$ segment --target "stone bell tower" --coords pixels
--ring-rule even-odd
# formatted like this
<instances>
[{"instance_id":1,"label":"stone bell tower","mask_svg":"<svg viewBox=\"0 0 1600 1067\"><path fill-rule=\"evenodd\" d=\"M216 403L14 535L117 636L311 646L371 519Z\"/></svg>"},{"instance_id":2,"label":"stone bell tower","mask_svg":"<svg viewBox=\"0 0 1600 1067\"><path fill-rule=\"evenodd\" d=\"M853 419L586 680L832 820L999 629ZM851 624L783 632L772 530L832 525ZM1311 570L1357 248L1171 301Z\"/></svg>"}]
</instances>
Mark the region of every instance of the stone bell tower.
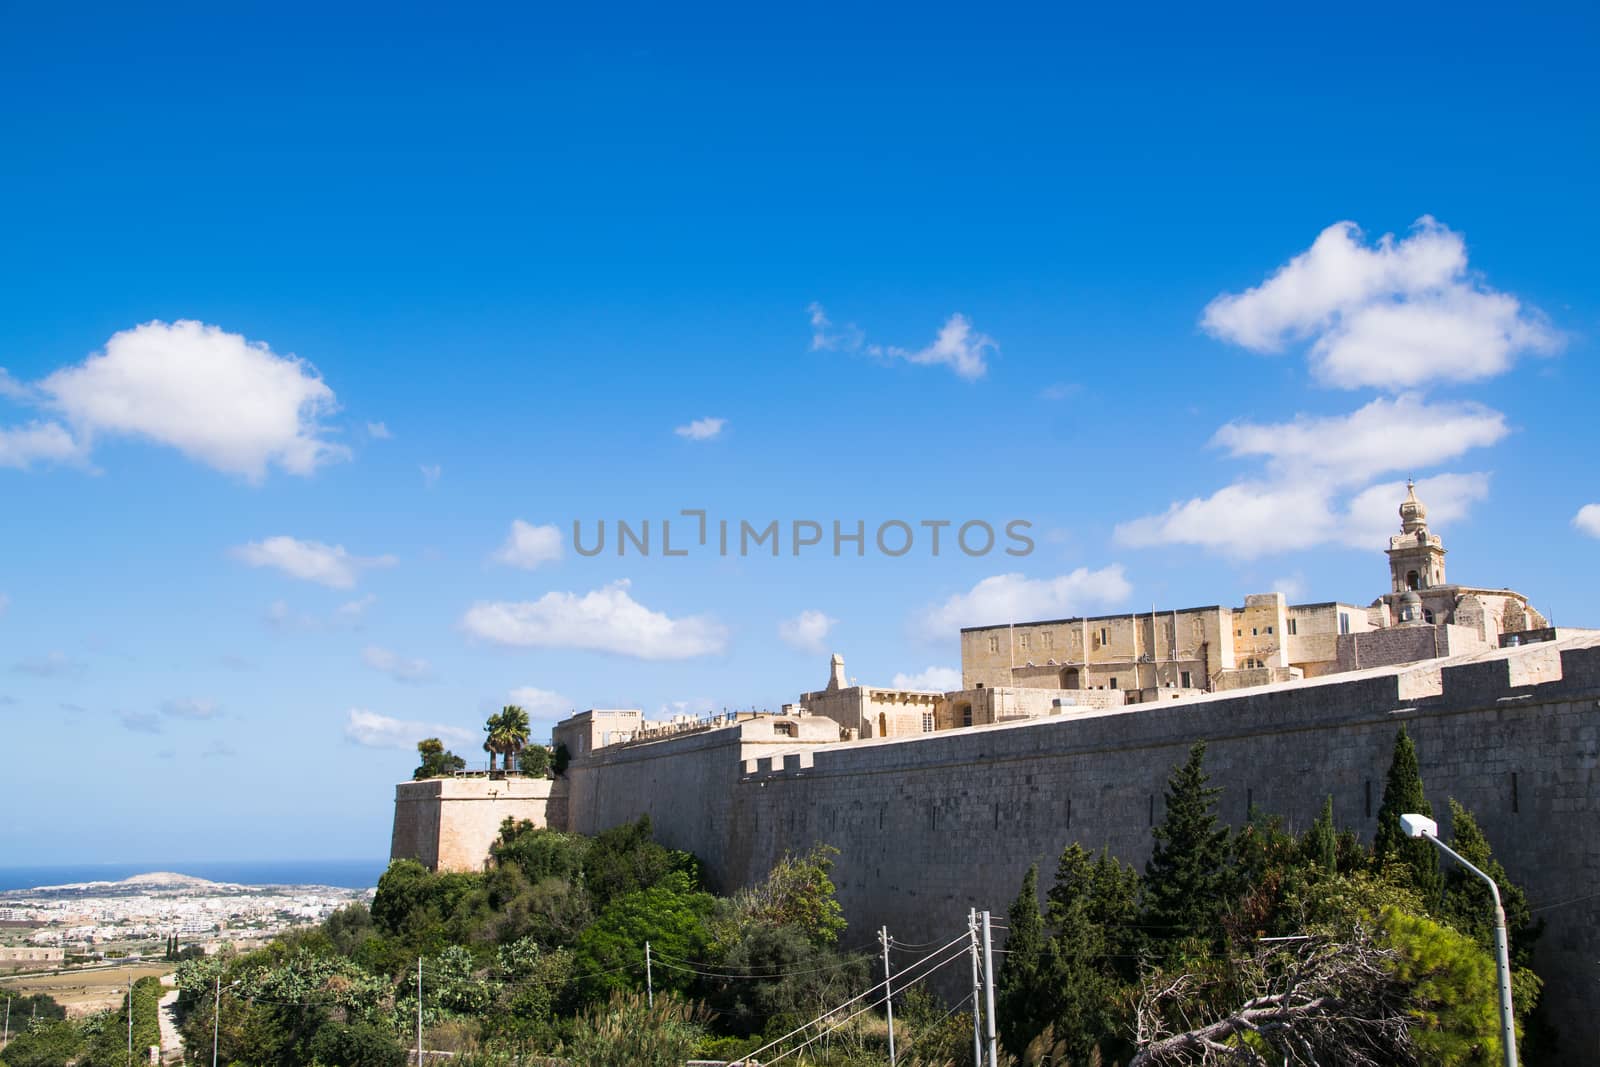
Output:
<instances>
[{"instance_id":1,"label":"stone bell tower","mask_svg":"<svg viewBox=\"0 0 1600 1067\"><path fill-rule=\"evenodd\" d=\"M1427 509L1415 496L1414 482L1407 480L1408 496L1398 509L1402 524L1401 533L1391 537L1387 553L1391 571L1391 592L1397 594L1428 589L1446 584L1445 553L1440 536L1430 534L1427 525Z\"/></svg>"}]
</instances>

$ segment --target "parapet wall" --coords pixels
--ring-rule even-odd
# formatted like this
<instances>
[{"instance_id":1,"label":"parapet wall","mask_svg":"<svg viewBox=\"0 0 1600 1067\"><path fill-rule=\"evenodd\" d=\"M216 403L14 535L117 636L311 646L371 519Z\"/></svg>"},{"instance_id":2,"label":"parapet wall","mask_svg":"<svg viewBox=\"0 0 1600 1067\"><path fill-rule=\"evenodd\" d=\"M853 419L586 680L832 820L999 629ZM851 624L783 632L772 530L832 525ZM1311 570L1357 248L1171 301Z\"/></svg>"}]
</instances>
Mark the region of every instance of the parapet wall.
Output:
<instances>
[{"instance_id":1,"label":"parapet wall","mask_svg":"<svg viewBox=\"0 0 1600 1067\"><path fill-rule=\"evenodd\" d=\"M565 783L526 777L459 777L399 783L396 787L395 810L390 859L412 858L435 870L482 871L504 818L532 821L536 826L561 825L565 820Z\"/></svg>"},{"instance_id":2,"label":"parapet wall","mask_svg":"<svg viewBox=\"0 0 1600 1067\"><path fill-rule=\"evenodd\" d=\"M782 854L822 841L839 848L838 893L853 930L885 925L905 941L926 941L960 931L968 907L1004 911L1030 863L1038 861L1047 876L1062 848L1074 841L1144 864L1167 777L1196 739L1208 741L1207 764L1225 821L1239 825L1252 804L1283 816L1296 831L1310 824L1331 794L1337 823L1371 838L1397 727L1404 723L1415 740L1430 801L1441 816L1451 795L1473 810L1506 867L1549 923L1538 958L1553 1019L1561 1019L1569 1053L1600 1052L1600 1022L1591 1010L1600 968L1600 754L1600 648L1588 637L1405 667L1391 667L1163 704L1148 703L1097 713L947 731L917 737L822 745L765 758L745 759L735 730L720 730L592 755L571 765L568 828L589 834L648 813L662 842L698 853L719 888L730 889L759 879Z\"/></svg>"}]
</instances>

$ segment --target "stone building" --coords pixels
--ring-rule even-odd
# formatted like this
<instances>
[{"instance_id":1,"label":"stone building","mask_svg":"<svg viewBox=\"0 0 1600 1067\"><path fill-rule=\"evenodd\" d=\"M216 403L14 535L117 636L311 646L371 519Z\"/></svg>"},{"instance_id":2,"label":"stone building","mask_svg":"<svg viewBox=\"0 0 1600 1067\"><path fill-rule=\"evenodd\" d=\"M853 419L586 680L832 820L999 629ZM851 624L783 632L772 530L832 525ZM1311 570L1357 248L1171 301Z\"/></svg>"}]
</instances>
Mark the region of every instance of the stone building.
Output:
<instances>
[{"instance_id":1,"label":"stone building","mask_svg":"<svg viewBox=\"0 0 1600 1067\"><path fill-rule=\"evenodd\" d=\"M1251 687L1367 667L1388 665L1500 647L1503 636L1546 628L1547 622L1518 591L1447 584L1443 540L1427 528L1426 509L1411 486L1400 508L1401 532L1389 540L1390 589L1365 608L1346 601L1290 605L1280 593L1249 595L1242 607L1215 605L1183 609L970 627L961 631L963 688L1013 686L1071 691L1117 690L1128 703Z\"/></svg>"}]
</instances>

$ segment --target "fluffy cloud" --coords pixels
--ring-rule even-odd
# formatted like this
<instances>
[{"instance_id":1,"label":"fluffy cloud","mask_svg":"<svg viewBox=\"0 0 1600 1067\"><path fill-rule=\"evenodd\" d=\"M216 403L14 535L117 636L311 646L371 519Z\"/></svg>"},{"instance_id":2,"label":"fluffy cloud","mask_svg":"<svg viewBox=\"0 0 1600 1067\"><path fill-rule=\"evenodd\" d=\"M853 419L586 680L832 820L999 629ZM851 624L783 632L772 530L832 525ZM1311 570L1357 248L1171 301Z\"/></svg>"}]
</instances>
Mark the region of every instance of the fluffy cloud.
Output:
<instances>
[{"instance_id":1,"label":"fluffy cloud","mask_svg":"<svg viewBox=\"0 0 1600 1067\"><path fill-rule=\"evenodd\" d=\"M508 695L509 703L522 707L527 711L532 718L550 718L563 716L574 707L569 700L560 693L531 686L513 688Z\"/></svg>"},{"instance_id":2,"label":"fluffy cloud","mask_svg":"<svg viewBox=\"0 0 1600 1067\"><path fill-rule=\"evenodd\" d=\"M25 470L37 463L68 465L86 465L88 456L88 449L59 423L34 420L25 425L12 428L0 428L0 466Z\"/></svg>"},{"instance_id":3,"label":"fluffy cloud","mask_svg":"<svg viewBox=\"0 0 1600 1067\"><path fill-rule=\"evenodd\" d=\"M1311 370L1323 383L1345 388L1372 386L1400 391L1430 382L1479 380L1505 372L1520 354L1554 352L1562 341L1536 310L1525 308L1515 297L1491 289L1469 272L1464 239L1426 215L1403 240L1387 234L1369 246L1355 223L1339 222L1323 231L1308 250L1294 257L1260 285L1241 293L1220 295L1205 308L1201 324L1210 334L1264 354L1281 352L1292 342L1308 341Z\"/></svg>"},{"instance_id":4,"label":"fluffy cloud","mask_svg":"<svg viewBox=\"0 0 1600 1067\"><path fill-rule=\"evenodd\" d=\"M369 437L375 440L387 440L392 438L392 434L384 422L379 421L377 422L367 422L366 429Z\"/></svg>"},{"instance_id":5,"label":"fluffy cloud","mask_svg":"<svg viewBox=\"0 0 1600 1067\"><path fill-rule=\"evenodd\" d=\"M554 525L534 525L516 518L512 523L510 532L506 541L494 554L495 560L506 565L526 569L534 569L544 563L559 560L563 553L563 540L560 530Z\"/></svg>"},{"instance_id":6,"label":"fluffy cloud","mask_svg":"<svg viewBox=\"0 0 1600 1067\"><path fill-rule=\"evenodd\" d=\"M948 692L960 689L962 677L960 670L946 667L932 666L917 674L896 673L892 681L892 687L896 689L919 691Z\"/></svg>"},{"instance_id":7,"label":"fluffy cloud","mask_svg":"<svg viewBox=\"0 0 1600 1067\"><path fill-rule=\"evenodd\" d=\"M813 335L811 345L812 351L833 350L864 353L877 358L900 360L919 365L946 365L963 379L975 380L987 374L988 360L997 352L998 346L994 339L976 330L965 315L955 312L944 323L933 342L919 350L867 342L864 334L853 322L837 328L820 304L814 302L807 307Z\"/></svg>"},{"instance_id":8,"label":"fluffy cloud","mask_svg":"<svg viewBox=\"0 0 1600 1067\"><path fill-rule=\"evenodd\" d=\"M234 557L252 567L272 567L296 578L340 589L353 588L361 571L370 568L393 566L398 560L393 556L363 557L352 555L342 545L334 546L280 535L236 547L230 551Z\"/></svg>"},{"instance_id":9,"label":"fluffy cloud","mask_svg":"<svg viewBox=\"0 0 1600 1067\"><path fill-rule=\"evenodd\" d=\"M825 645L828 634L837 621L818 610L804 610L794 617L780 622L778 628L779 636L784 642L801 651L820 654L826 650Z\"/></svg>"},{"instance_id":10,"label":"fluffy cloud","mask_svg":"<svg viewBox=\"0 0 1600 1067\"><path fill-rule=\"evenodd\" d=\"M1580 531L1592 537L1600 538L1600 504L1589 504L1582 507L1575 516L1572 521L1573 526Z\"/></svg>"},{"instance_id":11,"label":"fluffy cloud","mask_svg":"<svg viewBox=\"0 0 1600 1067\"><path fill-rule=\"evenodd\" d=\"M426 682L432 675L431 665L424 659L404 657L389 649L373 645L364 647L361 655L363 663L375 670L385 673L397 681L408 683Z\"/></svg>"},{"instance_id":12,"label":"fluffy cloud","mask_svg":"<svg viewBox=\"0 0 1600 1067\"><path fill-rule=\"evenodd\" d=\"M1090 609L1116 605L1129 595L1131 588L1119 563L1096 570L1079 568L1066 575L1041 579L1029 579L1019 573L1002 574L983 579L965 593L952 596L942 604L929 608L919 619L916 628L929 640L947 640L963 627L1074 616Z\"/></svg>"},{"instance_id":13,"label":"fluffy cloud","mask_svg":"<svg viewBox=\"0 0 1600 1067\"><path fill-rule=\"evenodd\" d=\"M727 422L726 418L712 417L704 417L692 421L687 424L676 427L674 433L689 440L700 441L712 439L720 435Z\"/></svg>"},{"instance_id":14,"label":"fluffy cloud","mask_svg":"<svg viewBox=\"0 0 1600 1067\"><path fill-rule=\"evenodd\" d=\"M167 700L162 706L162 713L168 717L201 720L214 718L219 712L219 705L213 700L194 698Z\"/></svg>"},{"instance_id":15,"label":"fluffy cloud","mask_svg":"<svg viewBox=\"0 0 1600 1067\"><path fill-rule=\"evenodd\" d=\"M1282 483L1242 482L1229 485L1211 495L1173 504L1166 512L1117 525L1114 540L1130 547L1192 545L1244 560L1332 543L1369 549L1383 543L1399 526L1396 509L1406 494L1404 482L1388 482L1367 487L1343 502L1329 485L1306 481ZM1439 475L1418 481L1417 492L1429 506L1430 522L1445 524L1465 516L1471 505L1486 498L1489 478L1484 472Z\"/></svg>"},{"instance_id":16,"label":"fluffy cloud","mask_svg":"<svg viewBox=\"0 0 1600 1067\"><path fill-rule=\"evenodd\" d=\"M1290 422L1271 424L1233 422L1219 429L1211 442L1238 458L1260 457L1266 459L1269 471L1279 480L1309 480L1328 485L1354 485L1391 471L1431 467L1454 458L1471 449L1493 445L1509 433L1502 413L1474 403L1429 403L1412 393L1392 399L1377 399L1348 415L1321 417L1298 416Z\"/></svg>"},{"instance_id":17,"label":"fluffy cloud","mask_svg":"<svg viewBox=\"0 0 1600 1067\"><path fill-rule=\"evenodd\" d=\"M49 375L26 393L29 399L60 414L73 433L56 423L47 441L35 433L34 448L50 447L34 457L59 462L83 457L95 436L129 435L165 445L216 469L259 482L273 465L293 474L307 475L323 464L347 457L348 449L327 440L321 418L337 409L334 393L303 359L275 354L270 347L195 321L152 322L113 335L100 353Z\"/></svg>"},{"instance_id":18,"label":"fluffy cloud","mask_svg":"<svg viewBox=\"0 0 1600 1067\"><path fill-rule=\"evenodd\" d=\"M720 653L727 646L727 628L709 616L689 616L677 619L649 609L631 598L628 581L623 580L584 594L552 592L533 602L479 602L470 607L461 621L465 630L473 636L502 645L520 647L571 648L607 652L650 660L673 660Z\"/></svg>"},{"instance_id":19,"label":"fluffy cloud","mask_svg":"<svg viewBox=\"0 0 1600 1067\"><path fill-rule=\"evenodd\" d=\"M434 488L438 483L442 475L442 466L438 464L426 464L418 466L423 480L424 486L427 490Z\"/></svg>"},{"instance_id":20,"label":"fluffy cloud","mask_svg":"<svg viewBox=\"0 0 1600 1067\"><path fill-rule=\"evenodd\" d=\"M411 720L401 720L379 714L363 708L352 708L348 711L344 733L347 740L366 747L381 748L413 749L418 742L429 737L437 737L446 743L470 745L476 742L477 736L467 730L448 725Z\"/></svg>"}]
</instances>

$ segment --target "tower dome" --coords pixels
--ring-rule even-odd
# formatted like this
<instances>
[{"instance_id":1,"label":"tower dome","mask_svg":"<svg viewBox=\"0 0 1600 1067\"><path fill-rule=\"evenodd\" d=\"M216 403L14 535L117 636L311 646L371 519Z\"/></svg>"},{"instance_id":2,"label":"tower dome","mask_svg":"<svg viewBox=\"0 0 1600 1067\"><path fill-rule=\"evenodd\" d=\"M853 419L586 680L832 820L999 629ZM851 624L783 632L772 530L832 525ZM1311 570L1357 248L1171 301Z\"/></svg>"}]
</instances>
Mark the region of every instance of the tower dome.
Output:
<instances>
[{"instance_id":1,"label":"tower dome","mask_svg":"<svg viewBox=\"0 0 1600 1067\"><path fill-rule=\"evenodd\" d=\"M1402 530L1406 533L1413 533L1417 531L1426 529L1427 509L1415 494L1414 481L1408 480L1407 486L1408 494L1406 500L1399 506L1399 515L1402 521Z\"/></svg>"}]
</instances>

